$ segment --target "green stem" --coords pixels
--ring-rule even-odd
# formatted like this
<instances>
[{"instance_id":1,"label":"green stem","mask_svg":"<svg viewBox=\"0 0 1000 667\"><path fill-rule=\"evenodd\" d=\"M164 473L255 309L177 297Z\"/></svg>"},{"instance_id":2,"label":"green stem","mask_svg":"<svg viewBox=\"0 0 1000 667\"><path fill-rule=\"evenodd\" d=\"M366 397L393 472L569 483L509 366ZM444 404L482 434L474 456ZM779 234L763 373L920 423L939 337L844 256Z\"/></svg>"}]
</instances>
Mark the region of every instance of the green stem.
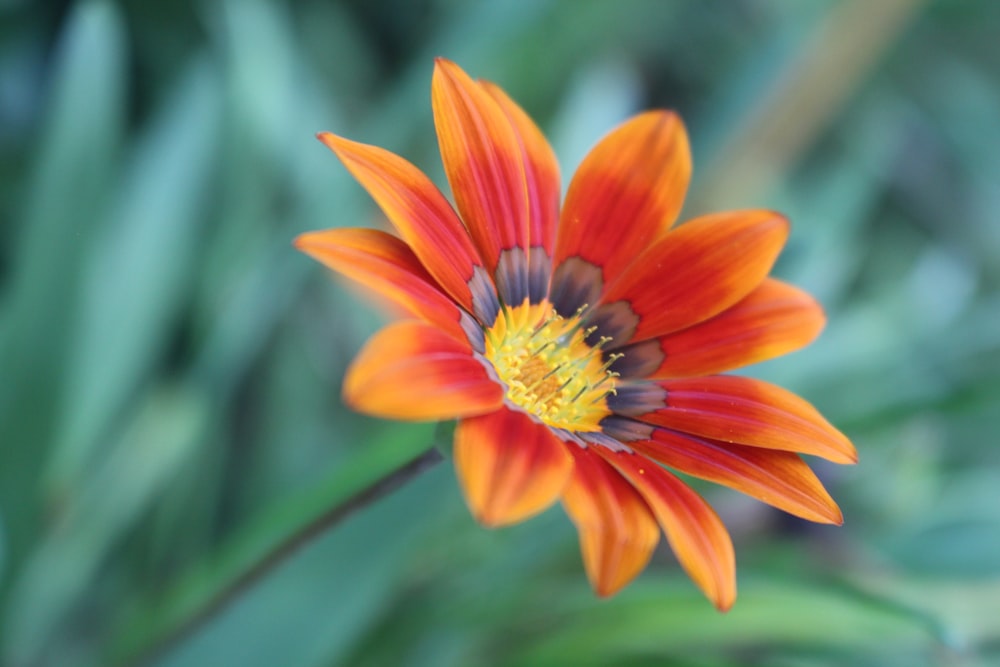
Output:
<instances>
[{"instance_id":1,"label":"green stem","mask_svg":"<svg viewBox=\"0 0 1000 667\"><path fill-rule=\"evenodd\" d=\"M293 532L214 595L202 606L163 636L155 640L136 655L122 663L122 667L139 667L152 664L159 658L167 654L176 646L232 603L257 582L303 548L357 511L363 509L400 487L413 478L442 461L443 457L438 449L432 447L400 467L380 478L343 502L333 506Z\"/></svg>"}]
</instances>

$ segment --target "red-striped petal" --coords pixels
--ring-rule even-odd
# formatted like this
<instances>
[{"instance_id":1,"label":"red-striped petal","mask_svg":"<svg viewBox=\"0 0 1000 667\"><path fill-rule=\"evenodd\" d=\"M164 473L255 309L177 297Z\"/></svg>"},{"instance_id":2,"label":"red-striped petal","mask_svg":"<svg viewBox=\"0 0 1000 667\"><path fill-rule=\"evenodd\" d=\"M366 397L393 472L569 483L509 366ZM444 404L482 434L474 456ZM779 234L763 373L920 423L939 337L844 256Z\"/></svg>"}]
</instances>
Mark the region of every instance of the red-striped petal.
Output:
<instances>
[{"instance_id":1,"label":"red-striped petal","mask_svg":"<svg viewBox=\"0 0 1000 667\"><path fill-rule=\"evenodd\" d=\"M459 211L491 274L495 277L501 299L508 304L520 304L527 295L527 255L530 234L529 209L521 143L507 114L489 93L452 62L439 58L436 62L432 85L432 102L435 125L444 166ZM498 266L505 250L511 255L502 268Z\"/></svg>"},{"instance_id":2,"label":"red-striped petal","mask_svg":"<svg viewBox=\"0 0 1000 667\"><path fill-rule=\"evenodd\" d=\"M557 159L550 145L536 124L501 88L487 81L480 81L480 85L493 97L509 118L519 139L523 155L529 226L528 275L528 297L533 304L547 297L551 271L556 231L559 218L560 186L560 174Z\"/></svg>"},{"instance_id":3,"label":"red-striped petal","mask_svg":"<svg viewBox=\"0 0 1000 667\"><path fill-rule=\"evenodd\" d=\"M650 507L664 531L678 561L691 578L720 611L725 611L731 607L736 597L735 558L730 536L716 513L697 493L673 475L642 455L621 451L612 451L603 447L595 447L595 451L617 468L637 489Z\"/></svg>"},{"instance_id":4,"label":"red-striped petal","mask_svg":"<svg viewBox=\"0 0 1000 667\"><path fill-rule=\"evenodd\" d=\"M329 133L321 133L317 136L338 156L350 172L370 194L426 269L455 300L484 323L492 323L497 307L495 290L468 233L446 199L426 176L406 160L384 149L351 141Z\"/></svg>"},{"instance_id":5,"label":"red-striped petal","mask_svg":"<svg viewBox=\"0 0 1000 667\"><path fill-rule=\"evenodd\" d=\"M788 223L781 215L768 211L744 211L715 214L697 218L671 231L635 261L608 290L603 299L604 304L592 315L593 322L601 326L600 333L615 338L613 346L660 336L697 324L733 306L761 284L772 267L788 235Z\"/></svg>"},{"instance_id":6,"label":"red-striped petal","mask_svg":"<svg viewBox=\"0 0 1000 667\"><path fill-rule=\"evenodd\" d=\"M372 337L355 359L345 376L343 390L344 400L354 410L383 418L422 421L451 419L494 411L502 405L504 393L502 386L490 377L485 364L474 357L468 342L464 342L435 327L419 321L402 321L387 326Z\"/></svg>"},{"instance_id":7,"label":"red-striped petal","mask_svg":"<svg viewBox=\"0 0 1000 667\"><path fill-rule=\"evenodd\" d=\"M573 475L562 496L563 505L578 529L583 560L591 585L599 596L611 596L626 585L645 568L659 540L659 528L647 504L633 487L614 469L591 450L570 445L569 449L575 459Z\"/></svg>"},{"instance_id":8,"label":"red-striped petal","mask_svg":"<svg viewBox=\"0 0 1000 667\"><path fill-rule=\"evenodd\" d=\"M732 307L703 322L655 340L645 341L620 350L625 355L613 368L624 377L670 378L708 375L728 371L790 353L812 342L824 327L825 319L821 306L805 291L769 277L755 290Z\"/></svg>"},{"instance_id":9,"label":"red-striped petal","mask_svg":"<svg viewBox=\"0 0 1000 667\"><path fill-rule=\"evenodd\" d=\"M656 384L665 391L664 408L645 412L649 405L640 407L630 414L627 408L628 399L616 404L619 413L650 424L721 441L763 448L796 452L818 456L839 463L849 464L857 462L857 453L850 440L834 427L809 403L795 394L775 385L749 377L716 375L696 378L663 381Z\"/></svg>"},{"instance_id":10,"label":"red-striped petal","mask_svg":"<svg viewBox=\"0 0 1000 667\"><path fill-rule=\"evenodd\" d=\"M558 231L555 255L554 289L561 289L560 282L574 278L560 274L560 266L571 257L602 268L598 277L609 283L646 248L662 236L675 220L682 206L690 178L691 160L687 134L679 117L672 112L652 111L636 116L615 129L599 142L585 158L570 183ZM573 271L571 262L561 272Z\"/></svg>"},{"instance_id":11,"label":"red-striped petal","mask_svg":"<svg viewBox=\"0 0 1000 667\"><path fill-rule=\"evenodd\" d=\"M294 246L330 268L366 286L400 306L409 314L418 317L447 331L460 340L465 340L466 336L460 324L462 311L441 289L405 243L392 235L373 229L332 229L299 235Z\"/></svg>"},{"instance_id":12,"label":"red-striped petal","mask_svg":"<svg viewBox=\"0 0 1000 667\"><path fill-rule=\"evenodd\" d=\"M841 512L820 481L806 463L794 453L715 442L706 439L696 438L658 429L654 432L652 440L629 443L637 451L678 471L730 487L799 517L815 522L841 524L843 520Z\"/></svg>"},{"instance_id":13,"label":"red-striped petal","mask_svg":"<svg viewBox=\"0 0 1000 667\"><path fill-rule=\"evenodd\" d=\"M479 81L480 85L493 97L509 118L518 136L523 154L529 211L530 246L543 248L548 256L552 257L559 214L560 188L560 173L557 159L548 141L533 120L499 86L487 81Z\"/></svg>"},{"instance_id":14,"label":"red-striped petal","mask_svg":"<svg viewBox=\"0 0 1000 667\"><path fill-rule=\"evenodd\" d=\"M534 421L524 413L504 406L493 413L461 420L456 428L454 456L458 478L468 505L476 519L485 525L493 527L519 522L546 509L558 499L569 479L573 468L573 460L565 445L545 426Z\"/></svg>"}]
</instances>

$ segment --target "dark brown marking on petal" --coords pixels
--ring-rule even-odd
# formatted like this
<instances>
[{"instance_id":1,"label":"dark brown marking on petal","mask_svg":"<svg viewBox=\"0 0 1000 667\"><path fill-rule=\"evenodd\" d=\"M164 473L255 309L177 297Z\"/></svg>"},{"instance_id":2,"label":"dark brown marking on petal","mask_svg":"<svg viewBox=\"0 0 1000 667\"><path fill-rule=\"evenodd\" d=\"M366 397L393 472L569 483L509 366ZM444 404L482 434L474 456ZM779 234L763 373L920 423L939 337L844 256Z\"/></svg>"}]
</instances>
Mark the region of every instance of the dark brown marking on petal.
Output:
<instances>
[{"instance_id":1,"label":"dark brown marking on petal","mask_svg":"<svg viewBox=\"0 0 1000 667\"><path fill-rule=\"evenodd\" d=\"M649 376L661 366L665 358L660 342L656 340L649 340L605 352L605 359L609 359L611 354L618 353L624 355L615 360L610 367L610 371L617 372L623 378L644 378Z\"/></svg>"},{"instance_id":2,"label":"dark brown marking on petal","mask_svg":"<svg viewBox=\"0 0 1000 667\"><path fill-rule=\"evenodd\" d=\"M587 443L601 446L614 451L632 452L631 448L618 440L604 433L603 432L589 432L581 433L580 437Z\"/></svg>"},{"instance_id":3,"label":"dark brown marking on petal","mask_svg":"<svg viewBox=\"0 0 1000 667\"><path fill-rule=\"evenodd\" d=\"M485 334L481 325L466 311L462 310L459 322L469 341L475 351L481 354L485 354Z\"/></svg>"},{"instance_id":4,"label":"dark brown marking on petal","mask_svg":"<svg viewBox=\"0 0 1000 667\"><path fill-rule=\"evenodd\" d=\"M573 443L581 447L585 447L586 443L581 439L580 434L561 428L546 425L553 433L557 438L566 443ZM529 415L541 424L544 424L533 415Z\"/></svg>"},{"instance_id":5,"label":"dark brown marking on petal","mask_svg":"<svg viewBox=\"0 0 1000 667\"><path fill-rule=\"evenodd\" d=\"M504 382L499 377L493 364L481 353L475 352L472 357L481 364L484 368L488 377L495 382L505 388ZM504 404L508 405L510 402L504 399Z\"/></svg>"},{"instance_id":6,"label":"dark brown marking on petal","mask_svg":"<svg viewBox=\"0 0 1000 667\"><path fill-rule=\"evenodd\" d=\"M587 318L587 327L597 326L596 330L588 336L587 342L592 345L596 344L601 338L611 338L607 348L621 347L626 344L634 334L639 323L640 318L632 309L627 301L622 300L609 304L604 304L595 309Z\"/></svg>"},{"instance_id":7,"label":"dark brown marking on petal","mask_svg":"<svg viewBox=\"0 0 1000 667\"><path fill-rule=\"evenodd\" d=\"M530 303L535 304L539 303L547 297L549 289L549 283L551 275L551 258L542 246L536 246L529 249L528 254L528 296Z\"/></svg>"},{"instance_id":8,"label":"dark brown marking on petal","mask_svg":"<svg viewBox=\"0 0 1000 667\"><path fill-rule=\"evenodd\" d=\"M601 427L602 431L605 435L625 443L641 440L650 440L656 427L624 417L612 416L604 418L601 422Z\"/></svg>"},{"instance_id":9,"label":"dark brown marking on petal","mask_svg":"<svg viewBox=\"0 0 1000 667\"><path fill-rule=\"evenodd\" d=\"M603 280L601 268L579 257L575 256L566 259L556 269L553 275L549 293L549 300L555 308L556 312L565 317L573 316L581 307L596 304L603 290Z\"/></svg>"},{"instance_id":10,"label":"dark brown marking on petal","mask_svg":"<svg viewBox=\"0 0 1000 667\"><path fill-rule=\"evenodd\" d=\"M651 382L641 382L637 383L622 383L617 385L615 393L608 395L607 400L608 407L617 415L628 417L637 417L647 413L662 409L666 406L667 391L659 385Z\"/></svg>"},{"instance_id":11,"label":"dark brown marking on petal","mask_svg":"<svg viewBox=\"0 0 1000 667\"><path fill-rule=\"evenodd\" d=\"M485 270L482 266L476 265L473 269L473 274L467 284L472 297L473 314L483 326L487 328L493 324L499 312L500 306L493 284Z\"/></svg>"},{"instance_id":12,"label":"dark brown marking on petal","mask_svg":"<svg viewBox=\"0 0 1000 667\"><path fill-rule=\"evenodd\" d=\"M500 300L505 304L511 306L521 305L529 295L529 264L528 257L523 248L515 247L502 250L499 256L495 274L497 289Z\"/></svg>"}]
</instances>

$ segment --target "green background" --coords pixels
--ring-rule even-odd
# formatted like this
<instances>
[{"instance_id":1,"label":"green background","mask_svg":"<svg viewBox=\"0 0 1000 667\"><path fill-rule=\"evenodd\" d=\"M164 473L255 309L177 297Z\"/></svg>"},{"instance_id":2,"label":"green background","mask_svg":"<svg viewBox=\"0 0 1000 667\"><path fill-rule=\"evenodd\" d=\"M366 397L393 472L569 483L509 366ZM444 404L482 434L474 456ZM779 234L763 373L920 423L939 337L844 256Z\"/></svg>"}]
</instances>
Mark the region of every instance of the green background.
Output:
<instances>
[{"instance_id":1,"label":"green background","mask_svg":"<svg viewBox=\"0 0 1000 667\"><path fill-rule=\"evenodd\" d=\"M242 0L187 2L2 0L0 4L0 657L12 667L83 665L217 666L543 665L1000 666L1000 3L983 0L392 1ZM775 273L817 294L831 322L814 346L749 371L802 393L855 441L862 461L856 468L815 463L847 517L843 528L809 525L729 491L701 486L735 535L741 596L730 614L716 614L662 547L637 581L609 602L593 598L582 570L575 532L559 507L522 525L490 532L469 518L448 463L436 466L314 540L189 634L161 643L228 583L299 527L443 438L431 426L387 423L349 413L338 398L345 366L381 320L366 298L290 247L294 235L315 228L382 225L378 210L313 133L325 129L401 153L444 185L428 101L434 55L502 85L543 126L561 160L564 185L589 145L634 112L655 106L679 109L691 133L696 171L684 213L766 206L788 214L794 231Z\"/></svg>"}]
</instances>

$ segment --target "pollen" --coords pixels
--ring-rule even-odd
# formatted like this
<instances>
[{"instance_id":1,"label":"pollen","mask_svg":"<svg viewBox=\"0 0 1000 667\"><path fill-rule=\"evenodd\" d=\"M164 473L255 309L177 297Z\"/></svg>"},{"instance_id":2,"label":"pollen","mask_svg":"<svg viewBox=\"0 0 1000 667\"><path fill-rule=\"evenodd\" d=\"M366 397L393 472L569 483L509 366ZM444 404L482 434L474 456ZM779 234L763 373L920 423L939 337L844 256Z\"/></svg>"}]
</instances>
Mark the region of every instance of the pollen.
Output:
<instances>
[{"instance_id":1,"label":"pollen","mask_svg":"<svg viewBox=\"0 0 1000 667\"><path fill-rule=\"evenodd\" d=\"M603 338L592 344L585 342L595 329L586 327L581 316L584 308L569 317L560 316L546 300L539 304L524 304L513 307L503 307L492 327L487 330L485 340L485 355L506 387L506 397L509 402L534 415L549 426L577 432L600 431L600 421L612 412L607 406L607 397L615 392L615 382L618 375L608 369L621 354L611 354L606 359L602 348L610 339Z\"/></svg>"}]
</instances>

